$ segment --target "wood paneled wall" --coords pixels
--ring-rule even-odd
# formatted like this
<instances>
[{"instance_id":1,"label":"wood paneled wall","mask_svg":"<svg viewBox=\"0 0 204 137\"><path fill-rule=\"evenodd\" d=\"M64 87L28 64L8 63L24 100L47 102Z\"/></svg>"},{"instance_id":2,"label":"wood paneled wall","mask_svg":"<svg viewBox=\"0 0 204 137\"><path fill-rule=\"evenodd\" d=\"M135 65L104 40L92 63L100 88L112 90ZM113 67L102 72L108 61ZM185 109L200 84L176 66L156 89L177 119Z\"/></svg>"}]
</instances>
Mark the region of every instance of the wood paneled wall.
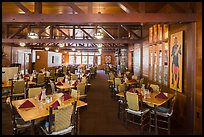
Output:
<instances>
[{"instance_id":1,"label":"wood paneled wall","mask_svg":"<svg viewBox=\"0 0 204 137\"><path fill-rule=\"evenodd\" d=\"M197 12L196 10L197 15L196 16L197 20L196 25L196 60L196 68L195 73L196 71L195 78L195 85L194 100L195 98L194 105L194 134L196 134L201 135L202 133L202 3L197 3L196 6Z\"/></svg>"},{"instance_id":2,"label":"wood paneled wall","mask_svg":"<svg viewBox=\"0 0 204 137\"><path fill-rule=\"evenodd\" d=\"M149 49L148 40L144 41L142 46L143 46L142 54L143 52L142 61L143 59L142 63L142 67L143 65L142 70L142 74L144 77L148 77L149 65Z\"/></svg>"},{"instance_id":3,"label":"wood paneled wall","mask_svg":"<svg viewBox=\"0 0 204 137\"><path fill-rule=\"evenodd\" d=\"M133 68L134 70L133 69L134 75L136 75L140 77L141 71L140 73L141 69L141 44L135 44L134 47L134 55L133 59L134 63L133 64Z\"/></svg>"},{"instance_id":4,"label":"wood paneled wall","mask_svg":"<svg viewBox=\"0 0 204 137\"><path fill-rule=\"evenodd\" d=\"M132 52L134 52L134 45L133 44L129 44L128 47L128 70L132 72L133 72L132 67L133 64L132 57L133 59Z\"/></svg>"},{"instance_id":5,"label":"wood paneled wall","mask_svg":"<svg viewBox=\"0 0 204 137\"><path fill-rule=\"evenodd\" d=\"M4 51L5 56L2 56L2 67L7 67L11 66L12 62L11 64L11 46L6 44L2 44L2 47L5 47L3 48L2 49L3 53Z\"/></svg>"},{"instance_id":6,"label":"wood paneled wall","mask_svg":"<svg viewBox=\"0 0 204 137\"><path fill-rule=\"evenodd\" d=\"M36 51L36 59L35 70L37 71L41 71L39 70L45 68L47 71L48 67L48 51ZM39 59L37 59L38 57L39 55Z\"/></svg>"}]
</instances>

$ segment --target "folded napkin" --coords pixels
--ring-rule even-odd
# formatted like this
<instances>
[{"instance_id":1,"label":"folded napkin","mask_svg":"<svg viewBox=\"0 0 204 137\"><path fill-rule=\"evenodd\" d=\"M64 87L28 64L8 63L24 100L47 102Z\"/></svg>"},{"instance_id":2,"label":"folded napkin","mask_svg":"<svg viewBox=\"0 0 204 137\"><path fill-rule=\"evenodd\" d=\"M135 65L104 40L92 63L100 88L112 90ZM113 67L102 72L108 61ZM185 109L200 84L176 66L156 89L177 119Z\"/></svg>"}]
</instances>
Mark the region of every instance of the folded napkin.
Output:
<instances>
[{"instance_id":1,"label":"folded napkin","mask_svg":"<svg viewBox=\"0 0 204 137\"><path fill-rule=\"evenodd\" d=\"M134 93L135 93L135 89L133 88L131 88L127 91Z\"/></svg>"},{"instance_id":2,"label":"folded napkin","mask_svg":"<svg viewBox=\"0 0 204 137\"><path fill-rule=\"evenodd\" d=\"M61 98L64 97L64 101L69 99L73 97L70 96L70 94L64 93L61 97Z\"/></svg>"},{"instance_id":3,"label":"folded napkin","mask_svg":"<svg viewBox=\"0 0 204 137\"><path fill-rule=\"evenodd\" d=\"M19 110L21 108L26 108L35 107L35 105L31 102L28 100L27 99L24 103L19 106Z\"/></svg>"},{"instance_id":4,"label":"folded napkin","mask_svg":"<svg viewBox=\"0 0 204 137\"><path fill-rule=\"evenodd\" d=\"M83 77L86 77L87 75L88 74L84 74Z\"/></svg>"},{"instance_id":5,"label":"folded napkin","mask_svg":"<svg viewBox=\"0 0 204 137\"><path fill-rule=\"evenodd\" d=\"M29 74L25 74L24 77L29 77Z\"/></svg>"},{"instance_id":6,"label":"folded napkin","mask_svg":"<svg viewBox=\"0 0 204 137\"><path fill-rule=\"evenodd\" d=\"M61 81L56 84L57 85L63 85L63 83Z\"/></svg>"},{"instance_id":7,"label":"folded napkin","mask_svg":"<svg viewBox=\"0 0 204 137\"><path fill-rule=\"evenodd\" d=\"M130 82L138 82L134 79L131 79Z\"/></svg>"},{"instance_id":8,"label":"folded napkin","mask_svg":"<svg viewBox=\"0 0 204 137\"><path fill-rule=\"evenodd\" d=\"M59 102L58 101L58 100L54 102L51 106L54 108L57 108L55 107L60 106Z\"/></svg>"},{"instance_id":9,"label":"folded napkin","mask_svg":"<svg viewBox=\"0 0 204 137\"><path fill-rule=\"evenodd\" d=\"M168 97L162 92L161 92L154 97L156 98L167 99Z\"/></svg>"}]
</instances>

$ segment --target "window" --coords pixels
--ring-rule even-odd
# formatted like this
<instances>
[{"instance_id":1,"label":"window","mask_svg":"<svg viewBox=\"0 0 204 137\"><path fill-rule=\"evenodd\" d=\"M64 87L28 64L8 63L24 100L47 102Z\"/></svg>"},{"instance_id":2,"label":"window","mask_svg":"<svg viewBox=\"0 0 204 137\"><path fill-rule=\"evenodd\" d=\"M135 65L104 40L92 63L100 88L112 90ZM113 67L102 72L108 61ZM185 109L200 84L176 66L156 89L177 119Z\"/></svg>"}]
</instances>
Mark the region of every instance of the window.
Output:
<instances>
[{"instance_id":1,"label":"window","mask_svg":"<svg viewBox=\"0 0 204 137\"><path fill-rule=\"evenodd\" d=\"M89 64L93 64L93 60L94 56L89 56Z\"/></svg>"},{"instance_id":2,"label":"window","mask_svg":"<svg viewBox=\"0 0 204 137\"><path fill-rule=\"evenodd\" d=\"M82 64L87 64L88 60L87 62L87 56L82 56Z\"/></svg>"},{"instance_id":3,"label":"window","mask_svg":"<svg viewBox=\"0 0 204 137\"><path fill-rule=\"evenodd\" d=\"M166 24L162 24L164 25L158 24L160 25L153 25L149 30L149 32L151 36L149 39L149 61L150 59L149 66L149 79L153 80L159 83L166 85L168 85L168 76L169 54L168 35L168 25ZM152 37L154 43L151 43Z\"/></svg>"},{"instance_id":4,"label":"window","mask_svg":"<svg viewBox=\"0 0 204 137\"><path fill-rule=\"evenodd\" d=\"M72 56L69 56L69 64L74 64L74 56L70 55Z\"/></svg>"},{"instance_id":5,"label":"window","mask_svg":"<svg viewBox=\"0 0 204 137\"><path fill-rule=\"evenodd\" d=\"M98 58L97 63L99 65L101 65L101 56L97 56L97 60Z\"/></svg>"},{"instance_id":6,"label":"window","mask_svg":"<svg viewBox=\"0 0 204 137\"><path fill-rule=\"evenodd\" d=\"M76 56L76 64L81 64L81 56Z\"/></svg>"}]
</instances>

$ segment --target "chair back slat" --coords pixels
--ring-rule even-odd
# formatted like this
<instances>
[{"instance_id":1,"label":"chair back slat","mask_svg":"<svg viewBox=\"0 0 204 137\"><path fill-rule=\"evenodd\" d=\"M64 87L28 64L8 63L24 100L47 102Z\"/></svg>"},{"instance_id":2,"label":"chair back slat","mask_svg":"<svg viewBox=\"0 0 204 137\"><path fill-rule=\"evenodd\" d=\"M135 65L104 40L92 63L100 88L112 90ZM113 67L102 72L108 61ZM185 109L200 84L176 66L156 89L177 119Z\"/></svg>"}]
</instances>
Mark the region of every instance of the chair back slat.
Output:
<instances>
[{"instance_id":1,"label":"chair back slat","mask_svg":"<svg viewBox=\"0 0 204 137\"><path fill-rule=\"evenodd\" d=\"M85 95L85 83L79 83L77 86L77 91L80 91L80 95Z\"/></svg>"},{"instance_id":2,"label":"chair back slat","mask_svg":"<svg viewBox=\"0 0 204 137\"><path fill-rule=\"evenodd\" d=\"M71 119L73 107L72 104L71 104L61 107L57 107L59 108L55 110L55 118L54 131L57 131L62 130L68 128L71 124Z\"/></svg>"},{"instance_id":3,"label":"chair back slat","mask_svg":"<svg viewBox=\"0 0 204 137\"><path fill-rule=\"evenodd\" d=\"M29 88L28 91L28 98L30 98L35 97L41 93L42 88L40 87L36 87L34 88Z\"/></svg>"},{"instance_id":4,"label":"chair back slat","mask_svg":"<svg viewBox=\"0 0 204 137\"><path fill-rule=\"evenodd\" d=\"M13 83L12 88L12 94L23 93L24 93L24 91L26 87L25 81L23 80L18 80L16 81L12 81L12 85Z\"/></svg>"},{"instance_id":5,"label":"chair back slat","mask_svg":"<svg viewBox=\"0 0 204 137\"><path fill-rule=\"evenodd\" d=\"M126 97L128 108L136 111L139 111L139 102L137 93L126 92Z\"/></svg>"}]
</instances>

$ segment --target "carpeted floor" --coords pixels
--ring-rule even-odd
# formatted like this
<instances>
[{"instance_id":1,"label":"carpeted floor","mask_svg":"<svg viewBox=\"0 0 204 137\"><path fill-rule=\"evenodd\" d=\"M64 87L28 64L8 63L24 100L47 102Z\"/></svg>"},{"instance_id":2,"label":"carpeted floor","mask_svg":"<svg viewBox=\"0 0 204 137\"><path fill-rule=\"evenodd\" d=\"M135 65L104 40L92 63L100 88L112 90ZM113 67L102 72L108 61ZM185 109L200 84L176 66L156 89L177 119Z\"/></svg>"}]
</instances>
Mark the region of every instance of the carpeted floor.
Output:
<instances>
[{"instance_id":1,"label":"carpeted floor","mask_svg":"<svg viewBox=\"0 0 204 137\"><path fill-rule=\"evenodd\" d=\"M111 90L108 86L107 79L108 79L107 75L104 74L104 71L98 69L96 78L91 80L91 86L89 91L87 94L87 102L88 104L87 109L83 108L80 111L80 130L79 134L82 135L141 135L139 126L131 124L128 124L128 125L127 129L123 124L122 120L118 118L117 114L118 110L118 103L111 98ZM12 127L10 113L7 105L3 103L2 106L2 135L12 135ZM179 129L175 129L174 125L172 128L172 134L185 134L185 130L183 131ZM149 135L148 130L144 130L146 131L142 134ZM159 134L168 134L165 132L159 132ZM29 131L28 132L23 134L30 134ZM155 133L151 133L152 135ZM40 131L39 134L41 134Z\"/></svg>"}]
</instances>

